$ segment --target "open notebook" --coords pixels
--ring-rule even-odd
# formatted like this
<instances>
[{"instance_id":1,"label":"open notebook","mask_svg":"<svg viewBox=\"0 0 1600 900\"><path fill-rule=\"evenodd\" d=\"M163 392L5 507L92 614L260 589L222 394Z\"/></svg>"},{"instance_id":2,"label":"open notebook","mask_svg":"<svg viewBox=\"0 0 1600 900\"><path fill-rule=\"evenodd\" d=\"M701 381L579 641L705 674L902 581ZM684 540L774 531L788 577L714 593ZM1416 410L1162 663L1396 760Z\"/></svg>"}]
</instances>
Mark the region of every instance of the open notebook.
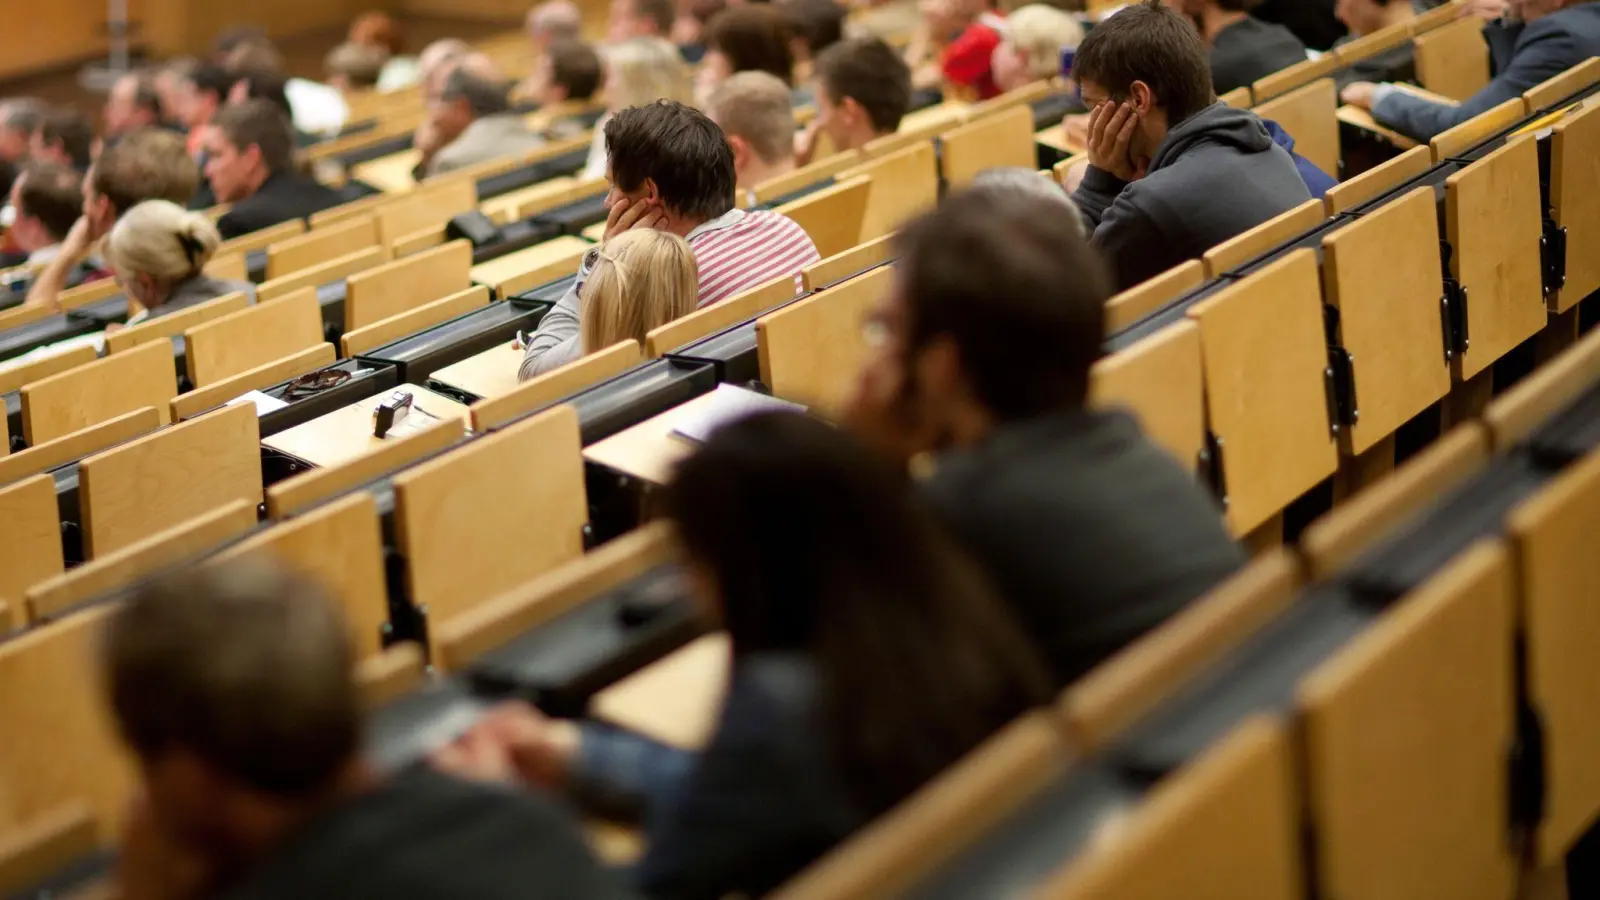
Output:
<instances>
[{"instance_id":1,"label":"open notebook","mask_svg":"<svg viewBox=\"0 0 1600 900\"><path fill-rule=\"evenodd\" d=\"M719 385L704 401L696 405L695 411L678 418L671 435L696 443L703 443L719 428L734 421L756 413L777 411L806 412L806 406L777 398L744 388L724 383Z\"/></svg>"}]
</instances>

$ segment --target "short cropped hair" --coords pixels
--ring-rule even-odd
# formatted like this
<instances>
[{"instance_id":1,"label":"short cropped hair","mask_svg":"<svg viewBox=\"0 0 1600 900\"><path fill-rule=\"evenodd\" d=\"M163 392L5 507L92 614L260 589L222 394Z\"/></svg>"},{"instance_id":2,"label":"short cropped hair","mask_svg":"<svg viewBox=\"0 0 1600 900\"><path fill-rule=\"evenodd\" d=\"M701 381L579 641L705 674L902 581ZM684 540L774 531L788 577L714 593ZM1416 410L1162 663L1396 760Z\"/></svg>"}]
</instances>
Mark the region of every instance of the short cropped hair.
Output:
<instances>
[{"instance_id":1,"label":"short cropped hair","mask_svg":"<svg viewBox=\"0 0 1600 900\"><path fill-rule=\"evenodd\" d=\"M847 98L852 99L865 110L875 130L881 135L895 132L910 105L911 82L909 69L901 55L878 38L857 38L837 43L823 51L815 62L816 75L831 100L837 104Z\"/></svg>"},{"instance_id":2,"label":"short cropped hair","mask_svg":"<svg viewBox=\"0 0 1600 900\"><path fill-rule=\"evenodd\" d=\"M34 161L25 166L19 176L23 179L18 198L20 206L16 213L38 219L53 239L63 240L82 212L82 188L81 177L76 171L52 162Z\"/></svg>"},{"instance_id":3,"label":"short cropped hair","mask_svg":"<svg viewBox=\"0 0 1600 900\"><path fill-rule=\"evenodd\" d=\"M813 58L822 51L843 39L845 8L834 0L784 0L777 6L788 20L793 33L804 41L809 53Z\"/></svg>"},{"instance_id":4,"label":"short cropped hair","mask_svg":"<svg viewBox=\"0 0 1600 900\"><path fill-rule=\"evenodd\" d=\"M673 22L676 17L676 5L673 0L631 0L634 4L636 15L650 19L655 23L659 35L664 37L670 34Z\"/></svg>"},{"instance_id":5,"label":"short cropped hair","mask_svg":"<svg viewBox=\"0 0 1600 900\"><path fill-rule=\"evenodd\" d=\"M219 104L226 102L228 93L234 82L238 80L236 75L221 67L208 63L201 63L185 74L185 80L192 84L198 93L215 95Z\"/></svg>"},{"instance_id":6,"label":"short cropped hair","mask_svg":"<svg viewBox=\"0 0 1600 900\"><path fill-rule=\"evenodd\" d=\"M90 191L108 199L119 216L141 202L154 199L165 199L181 205L188 202L198 186L200 175L197 164L186 151L183 136L162 128L148 127L137 130L105 148L90 169Z\"/></svg>"},{"instance_id":7,"label":"short cropped hair","mask_svg":"<svg viewBox=\"0 0 1600 900\"><path fill-rule=\"evenodd\" d=\"M285 798L307 797L325 789L359 755L361 710L347 628L338 606L317 586L275 565L253 560L197 568L161 577L141 587L108 620L101 649L106 690L119 732L139 757L150 762L173 750L185 751L253 790Z\"/></svg>"},{"instance_id":8,"label":"short cropped hair","mask_svg":"<svg viewBox=\"0 0 1600 900\"><path fill-rule=\"evenodd\" d=\"M747 4L731 7L716 15L707 25L705 40L708 49L720 52L726 56L733 72L760 71L769 73L788 83L793 78L794 61L789 25L783 14L769 4Z\"/></svg>"},{"instance_id":9,"label":"short cropped hair","mask_svg":"<svg viewBox=\"0 0 1600 900\"><path fill-rule=\"evenodd\" d=\"M941 337L954 341L965 375L980 402L1001 421L1015 421L1058 409L1081 407L1086 400L1090 367L1100 355L1103 332L1103 305L1113 290L1108 268L1057 202L1021 192L969 188L951 193L937 209L913 221L896 236L897 270L908 319L908 351L914 351Z\"/></svg>"},{"instance_id":10,"label":"short cropped hair","mask_svg":"<svg viewBox=\"0 0 1600 900\"><path fill-rule=\"evenodd\" d=\"M509 108L508 87L505 83L486 78L462 66L454 69L447 78L439 97L447 103L460 99L466 101L474 117L490 116L506 112Z\"/></svg>"},{"instance_id":11,"label":"short cropped hair","mask_svg":"<svg viewBox=\"0 0 1600 900\"><path fill-rule=\"evenodd\" d=\"M546 53L550 60L552 81L565 89L568 100L579 101L591 99L600 87L603 74L603 65L599 55L593 47L580 41L572 40L561 40L551 44Z\"/></svg>"},{"instance_id":12,"label":"short cropped hair","mask_svg":"<svg viewBox=\"0 0 1600 900\"><path fill-rule=\"evenodd\" d=\"M212 124L217 127L234 147L242 152L253 146L258 147L263 161L270 172L278 173L292 170L295 141L289 120L273 102L260 99L251 99L239 104L229 105L219 112Z\"/></svg>"},{"instance_id":13,"label":"short cropped hair","mask_svg":"<svg viewBox=\"0 0 1600 900\"><path fill-rule=\"evenodd\" d=\"M795 119L790 102L790 90L780 79L766 72L749 71L736 73L717 87L708 99L706 111L722 128L729 137L738 136L748 142L758 157L768 164L793 156Z\"/></svg>"},{"instance_id":14,"label":"short cropped hair","mask_svg":"<svg viewBox=\"0 0 1600 900\"><path fill-rule=\"evenodd\" d=\"M603 130L612 183L625 192L637 191L648 178L655 182L664 206L684 216L710 220L732 209L736 182L732 150L721 129L702 112L677 101L660 100L646 105L623 109L610 118Z\"/></svg>"},{"instance_id":15,"label":"short cropped hair","mask_svg":"<svg viewBox=\"0 0 1600 900\"><path fill-rule=\"evenodd\" d=\"M59 143L72 162L73 166L81 171L87 169L92 159L95 136L93 126L87 117L75 110L65 109L54 109L45 115L39 126L41 141L47 146Z\"/></svg>"},{"instance_id":16,"label":"short cropped hair","mask_svg":"<svg viewBox=\"0 0 1600 900\"><path fill-rule=\"evenodd\" d=\"M48 109L47 105L35 98L18 98L5 101L0 107L3 117L0 121L0 126L12 131L31 134L38 129Z\"/></svg>"},{"instance_id":17,"label":"short cropped hair","mask_svg":"<svg viewBox=\"0 0 1600 900\"><path fill-rule=\"evenodd\" d=\"M1170 124L1175 126L1211 104L1214 98L1208 52L1197 30L1189 20L1164 6L1160 0L1149 0L1121 10L1092 29L1078 48L1074 63L1074 77L1080 82L1100 86L1112 100L1125 101L1135 80L1145 82L1154 93L1156 103L1165 110Z\"/></svg>"},{"instance_id":18,"label":"short cropped hair","mask_svg":"<svg viewBox=\"0 0 1600 900\"><path fill-rule=\"evenodd\" d=\"M343 76L352 88L372 88L376 86L381 72L388 60L389 51L381 45L373 43L358 43L348 41L335 47L325 58L324 67L330 76Z\"/></svg>"},{"instance_id":19,"label":"short cropped hair","mask_svg":"<svg viewBox=\"0 0 1600 900\"><path fill-rule=\"evenodd\" d=\"M149 112L152 116L154 121L159 122L165 120L166 114L159 92L156 90L153 72L145 71L134 74L134 89L132 101L135 108Z\"/></svg>"},{"instance_id":20,"label":"short cropped hair","mask_svg":"<svg viewBox=\"0 0 1600 900\"><path fill-rule=\"evenodd\" d=\"M236 82L245 84L245 98L264 100L273 104L293 124L293 109L287 95L287 78L280 71L251 69L240 71L236 77Z\"/></svg>"}]
</instances>

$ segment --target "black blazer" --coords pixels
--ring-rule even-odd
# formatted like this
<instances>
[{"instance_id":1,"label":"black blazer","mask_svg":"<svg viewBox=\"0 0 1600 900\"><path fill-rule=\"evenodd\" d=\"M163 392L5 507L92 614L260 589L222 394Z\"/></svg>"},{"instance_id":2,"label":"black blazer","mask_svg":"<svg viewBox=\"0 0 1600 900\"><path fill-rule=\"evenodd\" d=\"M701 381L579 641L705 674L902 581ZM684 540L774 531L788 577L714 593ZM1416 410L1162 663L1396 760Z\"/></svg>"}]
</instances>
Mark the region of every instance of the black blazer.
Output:
<instances>
[{"instance_id":1,"label":"black blazer","mask_svg":"<svg viewBox=\"0 0 1600 900\"><path fill-rule=\"evenodd\" d=\"M252 196L238 202L216 223L223 239L230 239L294 219L300 219L343 202L341 196L332 189L312 180L296 174L280 173L270 176Z\"/></svg>"}]
</instances>

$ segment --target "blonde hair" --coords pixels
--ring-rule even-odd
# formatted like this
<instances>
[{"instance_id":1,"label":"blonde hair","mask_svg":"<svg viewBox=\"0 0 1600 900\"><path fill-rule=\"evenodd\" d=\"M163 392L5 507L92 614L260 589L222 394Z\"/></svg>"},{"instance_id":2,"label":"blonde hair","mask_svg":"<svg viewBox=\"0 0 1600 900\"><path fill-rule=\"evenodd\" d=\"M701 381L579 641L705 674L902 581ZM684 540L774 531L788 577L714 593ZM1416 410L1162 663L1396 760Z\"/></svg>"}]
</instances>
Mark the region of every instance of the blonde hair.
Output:
<instances>
[{"instance_id":1,"label":"blonde hair","mask_svg":"<svg viewBox=\"0 0 1600 900\"><path fill-rule=\"evenodd\" d=\"M692 249L684 239L673 234L652 229L632 229L610 240L598 250L598 259L581 292L581 336L584 353L595 352L623 340L643 340L649 331L694 311L698 302L698 272Z\"/></svg>"},{"instance_id":2,"label":"blonde hair","mask_svg":"<svg viewBox=\"0 0 1600 900\"><path fill-rule=\"evenodd\" d=\"M198 274L210 260L221 240L218 230L204 214L187 210L167 200L149 200L138 204L121 216L105 240L104 255L123 282L133 274L142 274L170 283L177 283Z\"/></svg>"},{"instance_id":3,"label":"blonde hair","mask_svg":"<svg viewBox=\"0 0 1600 900\"><path fill-rule=\"evenodd\" d=\"M661 37L641 37L623 41L603 51L604 60L613 79L608 80L606 101L608 109L615 111L634 106L642 106L660 99L666 99L688 104L693 102L689 70L676 47ZM616 86L616 97L610 93L613 82Z\"/></svg>"},{"instance_id":4,"label":"blonde hair","mask_svg":"<svg viewBox=\"0 0 1600 900\"><path fill-rule=\"evenodd\" d=\"M1061 51L1066 48L1076 48L1084 38L1083 28L1072 15L1053 7L1035 3L1021 7L1007 17L1007 41L1016 49L1030 78L1036 80L1050 78L1059 72L1061 64Z\"/></svg>"}]
</instances>

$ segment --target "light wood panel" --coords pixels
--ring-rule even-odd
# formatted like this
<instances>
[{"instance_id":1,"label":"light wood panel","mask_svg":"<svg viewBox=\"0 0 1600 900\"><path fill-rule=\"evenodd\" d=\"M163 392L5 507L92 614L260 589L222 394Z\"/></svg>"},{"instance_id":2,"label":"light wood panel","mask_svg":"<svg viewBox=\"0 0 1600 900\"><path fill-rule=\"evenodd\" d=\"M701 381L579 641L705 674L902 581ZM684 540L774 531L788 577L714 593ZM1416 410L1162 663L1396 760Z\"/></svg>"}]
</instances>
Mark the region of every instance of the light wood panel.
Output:
<instances>
[{"instance_id":1,"label":"light wood panel","mask_svg":"<svg viewBox=\"0 0 1600 900\"><path fill-rule=\"evenodd\" d=\"M469 178L446 179L438 184L425 185L404 198L382 206L376 212L380 244L391 244L398 238L426 228L443 227L454 215L473 210L478 204L476 183Z\"/></svg>"},{"instance_id":2,"label":"light wood panel","mask_svg":"<svg viewBox=\"0 0 1600 900\"><path fill-rule=\"evenodd\" d=\"M185 365L190 382L198 388L204 388L261 366L324 344L321 308L314 288L308 287L281 297L221 316L185 330Z\"/></svg>"},{"instance_id":3,"label":"light wood panel","mask_svg":"<svg viewBox=\"0 0 1600 900\"><path fill-rule=\"evenodd\" d=\"M0 489L0 601L22 614L20 625L30 621L23 599L28 589L64 571L63 548L59 514L53 477L38 475Z\"/></svg>"},{"instance_id":4,"label":"light wood panel","mask_svg":"<svg viewBox=\"0 0 1600 900\"><path fill-rule=\"evenodd\" d=\"M1459 155L1515 123L1524 117L1522 100L1518 98L1506 102L1433 137L1429 142L1435 162Z\"/></svg>"},{"instance_id":5,"label":"light wood panel","mask_svg":"<svg viewBox=\"0 0 1600 900\"><path fill-rule=\"evenodd\" d=\"M256 251L266 249L271 245L302 235L307 230L304 219L296 218L224 241L218 247L214 255L219 256L236 254L243 255Z\"/></svg>"},{"instance_id":6,"label":"light wood panel","mask_svg":"<svg viewBox=\"0 0 1600 900\"><path fill-rule=\"evenodd\" d=\"M758 185L751 191L755 205L764 205L827 179L835 177L842 171L860 162L859 153L835 153L826 159L819 160L780 176L768 180Z\"/></svg>"},{"instance_id":7,"label":"light wood panel","mask_svg":"<svg viewBox=\"0 0 1600 900\"><path fill-rule=\"evenodd\" d=\"M1587 60L1559 74L1523 93L1528 113L1534 113L1557 104L1600 80L1600 58L1592 57Z\"/></svg>"},{"instance_id":8,"label":"light wood panel","mask_svg":"<svg viewBox=\"0 0 1600 900\"><path fill-rule=\"evenodd\" d=\"M937 203L939 174L937 158L931 141L923 140L896 152L875 157L866 162L839 173L838 179L842 181L858 176L869 176L872 185L859 239L865 243L890 234L915 215L931 208Z\"/></svg>"},{"instance_id":9,"label":"light wood panel","mask_svg":"<svg viewBox=\"0 0 1600 900\"><path fill-rule=\"evenodd\" d=\"M174 421L183 421L238 397L252 390L260 390L309 372L329 366L335 361L336 353L332 344L322 343L312 347L223 379L179 396L172 401L172 417Z\"/></svg>"},{"instance_id":10,"label":"light wood panel","mask_svg":"<svg viewBox=\"0 0 1600 900\"><path fill-rule=\"evenodd\" d=\"M387 252L379 247L368 247L269 281L259 286L257 292L258 303L264 303L304 288L314 288L344 279L355 273L375 267L385 262L388 258Z\"/></svg>"},{"instance_id":11,"label":"light wood panel","mask_svg":"<svg viewBox=\"0 0 1600 900\"><path fill-rule=\"evenodd\" d=\"M471 244L463 239L349 277L344 311L346 332L359 329L426 303L445 297L468 288L472 254Z\"/></svg>"},{"instance_id":12,"label":"light wood panel","mask_svg":"<svg viewBox=\"0 0 1600 900\"><path fill-rule=\"evenodd\" d=\"M539 408L634 367L645 360L638 341L623 341L528 380L503 395L486 398L472 405L473 430L481 432L496 429Z\"/></svg>"},{"instance_id":13,"label":"light wood panel","mask_svg":"<svg viewBox=\"0 0 1600 900\"><path fill-rule=\"evenodd\" d=\"M1566 281L1548 301L1552 312L1565 312L1600 287L1600 253L1588 252L1600 239L1600 107L1591 107L1560 121L1553 127L1550 142L1550 204L1553 221L1566 230ZM1600 77L1600 57L1581 66Z\"/></svg>"},{"instance_id":14,"label":"light wood panel","mask_svg":"<svg viewBox=\"0 0 1600 900\"><path fill-rule=\"evenodd\" d=\"M300 236L277 241L268 248L267 279L272 280L364 250L379 246L376 220L368 215L337 223Z\"/></svg>"},{"instance_id":15,"label":"light wood panel","mask_svg":"<svg viewBox=\"0 0 1600 900\"><path fill-rule=\"evenodd\" d=\"M1139 284L1120 292L1107 300L1105 310L1105 330L1108 335L1127 329L1144 317L1164 307L1202 284L1206 280L1205 266L1199 260L1189 260Z\"/></svg>"},{"instance_id":16,"label":"light wood panel","mask_svg":"<svg viewBox=\"0 0 1600 900\"><path fill-rule=\"evenodd\" d=\"M57 354L19 364L1 364L5 367L0 369L0 395L18 390L23 386L75 368L98 358L94 348L89 346L78 346Z\"/></svg>"},{"instance_id":17,"label":"light wood panel","mask_svg":"<svg viewBox=\"0 0 1600 900\"><path fill-rule=\"evenodd\" d=\"M830 187L778 207L773 211L791 219L801 226L811 238L820 256L826 257L835 255L860 244L865 214L870 194L871 180L863 175L841 181Z\"/></svg>"},{"instance_id":18,"label":"light wood panel","mask_svg":"<svg viewBox=\"0 0 1600 900\"><path fill-rule=\"evenodd\" d=\"M1037 161L1033 140L1033 121L1031 109L1025 106L1017 106L946 132L941 138L941 163L945 182L952 187L964 186L984 169L1002 167L1036 168Z\"/></svg>"},{"instance_id":19,"label":"light wood panel","mask_svg":"<svg viewBox=\"0 0 1600 900\"><path fill-rule=\"evenodd\" d=\"M717 303L699 309L685 316L651 330L645 338L646 355L651 358L658 358L673 350L755 316L795 297L795 285L793 275L783 275Z\"/></svg>"},{"instance_id":20,"label":"light wood panel","mask_svg":"<svg viewBox=\"0 0 1600 900\"><path fill-rule=\"evenodd\" d=\"M417 333L485 306L490 302L489 288L480 286L466 289L345 333L341 337L342 357L352 357L395 340Z\"/></svg>"},{"instance_id":21,"label":"light wood panel","mask_svg":"<svg viewBox=\"0 0 1600 900\"><path fill-rule=\"evenodd\" d=\"M1484 412L1483 421L1489 426L1495 448L1507 449L1524 438L1553 414L1566 406L1592 385L1600 381L1600 330L1593 330L1576 344L1540 367L1492 402Z\"/></svg>"},{"instance_id":22,"label":"light wood panel","mask_svg":"<svg viewBox=\"0 0 1600 900\"><path fill-rule=\"evenodd\" d=\"M1205 421L1200 328L1186 320L1163 329L1114 354L1097 361L1090 372L1090 402L1099 407L1122 407L1134 414L1146 436L1170 454L1186 472L1195 472L1204 442Z\"/></svg>"},{"instance_id":23,"label":"light wood panel","mask_svg":"<svg viewBox=\"0 0 1600 900\"><path fill-rule=\"evenodd\" d=\"M1324 221L1324 208L1320 201L1313 199L1217 245L1202 255L1206 278L1214 279L1264 254L1268 251L1310 230Z\"/></svg>"},{"instance_id":24,"label":"light wood panel","mask_svg":"<svg viewBox=\"0 0 1600 900\"><path fill-rule=\"evenodd\" d=\"M1322 78L1255 107L1254 111L1260 118L1277 122L1295 141L1295 152L1311 162L1325 173L1338 180L1340 173L1341 151L1338 120L1336 114L1339 103L1334 79Z\"/></svg>"},{"instance_id":25,"label":"light wood panel","mask_svg":"<svg viewBox=\"0 0 1600 900\"><path fill-rule=\"evenodd\" d=\"M42 443L15 454L0 459L0 485L33 475L43 473L73 460L152 431L162 426L161 416L154 407L144 407L54 440Z\"/></svg>"},{"instance_id":26,"label":"light wood panel","mask_svg":"<svg viewBox=\"0 0 1600 900\"><path fill-rule=\"evenodd\" d=\"M467 419L467 408L454 400L414 384L401 384L392 389L353 402L314 419L269 436L262 441L263 445L319 467L339 466L357 459L405 434L442 427L455 429ZM411 418L395 436L376 437L374 433L374 410L395 393L411 393L413 400Z\"/></svg>"},{"instance_id":27,"label":"light wood panel","mask_svg":"<svg viewBox=\"0 0 1600 900\"><path fill-rule=\"evenodd\" d=\"M20 389L24 435L30 445L46 442L143 407L155 407L165 423L170 401L177 393L177 382L169 344L149 344L93 362L24 386Z\"/></svg>"},{"instance_id":28,"label":"light wood panel","mask_svg":"<svg viewBox=\"0 0 1600 900\"><path fill-rule=\"evenodd\" d=\"M473 267L471 273L472 281L493 287L497 297L503 299L520 294L534 287L577 272L583 256L594 245L581 238L565 235Z\"/></svg>"},{"instance_id":29,"label":"light wood panel","mask_svg":"<svg viewBox=\"0 0 1600 900\"><path fill-rule=\"evenodd\" d=\"M308 470L271 486L267 491L267 506L269 517L276 519L288 516L338 494L441 451L460 441L464 436L464 428L453 420L399 438L379 442L379 446L338 465Z\"/></svg>"},{"instance_id":30,"label":"light wood panel","mask_svg":"<svg viewBox=\"0 0 1600 900\"><path fill-rule=\"evenodd\" d=\"M1414 54L1417 79L1427 90L1457 101L1467 100L1488 84L1490 75L1490 57L1488 45L1483 36L1483 20L1476 16L1469 16L1417 36L1414 42Z\"/></svg>"},{"instance_id":31,"label":"light wood panel","mask_svg":"<svg viewBox=\"0 0 1600 900\"><path fill-rule=\"evenodd\" d=\"M1433 165L1430 148L1417 146L1405 151L1400 155L1330 188L1323 198L1328 216L1339 214L1362 204L1425 172Z\"/></svg>"},{"instance_id":32,"label":"light wood panel","mask_svg":"<svg viewBox=\"0 0 1600 900\"><path fill-rule=\"evenodd\" d=\"M836 255L825 258L802 270L802 286L805 291L815 291L883 263L891 258L894 248L891 236L886 236L865 241L861 244ZM871 198L867 216L871 215Z\"/></svg>"},{"instance_id":33,"label":"light wood panel","mask_svg":"<svg viewBox=\"0 0 1600 900\"><path fill-rule=\"evenodd\" d=\"M262 484L257 413L252 405L227 407L82 460L79 471L85 556L92 559L135 542L152 533L212 511L232 501L245 500L253 506L261 501Z\"/></svg>"},{"instance_id":34,"label":"light wood panel","mask_svg":"<svg viewBox=\"0 0 1600 900\"><path fill-rule=\"evenodd\" d=\"M233 292L134 326L106 333L106 353L115 354L153 341L169 341L174 336L182 334L187 329L247 307L250 301L245 292Z\"/></svg>"},{"instance_id":35,"label":"light wood panel","mask_svg":"<svg viewBox=\"0 0 1600 900\"><path fill-rule=\"evenodd\" d=\"M731 649L726 632L719 632L701 637L600 692L591 701L590 714L666 744L688 750L702 750L713 735L726 691Z\"/></svg>"},{"instance_id":36,"label":"light wood panel","mask_svg":"<svg viewBox=\"0 0 1600 900\"><path fill-rule=\"evenodd\" d=\"M778 396L813 406L826 414L841 410L869 350L861 331L866 315L878 304L889 287L892 270L878 269L789 305L756 321L761 380Z\"/></svg>"}]
</instances>

